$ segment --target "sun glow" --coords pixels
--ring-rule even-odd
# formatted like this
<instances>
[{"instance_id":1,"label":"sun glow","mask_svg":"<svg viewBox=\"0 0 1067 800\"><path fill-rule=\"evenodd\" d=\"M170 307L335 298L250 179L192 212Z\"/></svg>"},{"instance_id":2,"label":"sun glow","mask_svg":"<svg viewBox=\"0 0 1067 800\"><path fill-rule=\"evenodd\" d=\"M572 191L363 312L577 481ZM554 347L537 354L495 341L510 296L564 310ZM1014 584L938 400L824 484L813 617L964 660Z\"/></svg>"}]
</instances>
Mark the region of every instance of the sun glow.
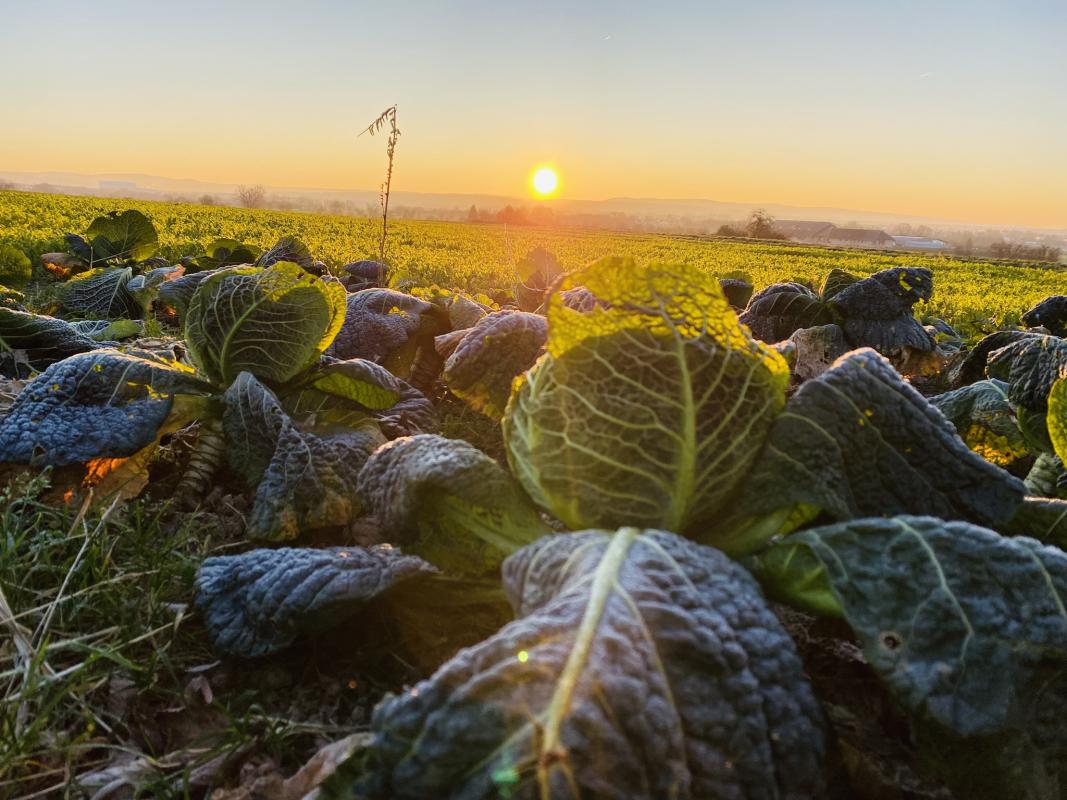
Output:
<instances>
[{"instance_id":1,"label":"sun glow","mask_svg":"<svg viewBox=\"0 0 1067 800\"><path fill-rule=\"evenodd\" d=\"M552 167L539 167L534 173L532 179L532 185L536 194L543 197L547 197L555 193L558 187L558 174Z\"/></svg>"}]
</instances>

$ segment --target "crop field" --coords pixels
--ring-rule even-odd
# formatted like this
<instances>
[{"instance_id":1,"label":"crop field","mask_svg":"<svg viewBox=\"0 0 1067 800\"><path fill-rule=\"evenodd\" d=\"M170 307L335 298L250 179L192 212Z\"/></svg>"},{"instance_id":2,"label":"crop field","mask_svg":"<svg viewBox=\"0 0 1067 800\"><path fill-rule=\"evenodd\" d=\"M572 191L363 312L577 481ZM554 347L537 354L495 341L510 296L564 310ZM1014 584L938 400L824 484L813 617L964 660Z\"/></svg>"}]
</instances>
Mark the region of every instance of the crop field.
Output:
<instances>
[{"instance_id":1,"label":"crop field","mask_svg":"<svg viewBox=\"0 0 1067 800\"><path fill-rule=\"evenodd\" d=\"M413 221L391 221L388 258L395 268L395 280L474 291L510 286L515 280L514 266L529 250L540 246L554 253L565 269L575 269L607 255L629 256L639 263L686 263L719 277L742 270L757 288L779 281L800 280L817 285L833 267L864 276L894 266L925 267L933 272L936 290L921 314L943 318L972 335L1019 323L1020 314L1048 295L1067 293L1067 270L936 257L765 243L747 243L650 234L620 234ZM173 260L199 250L215 239L228 238L267 248L285 233L304 240L312 254L334 268L376 254L380 221L360 218L24 193L0 192L0 243L13 243L32 257L63 248L62 234L83 230L95 216L118 209L137 208L147 215L159 229L160 255Z\"/></svg>"},{"instance_id":2,"label":"crop field","mask_svg":"<svg viewBox=\"0 0 1067 800\"><path fill-rule=\"evenodd\" d=\"M1030 266L726 240L417 222L392 224L385 263L378 263L375 220L0 192L0 798L287 800L690 798L1056 800L1067 793L1067 272Z\"/></svg>"}]
</instances>

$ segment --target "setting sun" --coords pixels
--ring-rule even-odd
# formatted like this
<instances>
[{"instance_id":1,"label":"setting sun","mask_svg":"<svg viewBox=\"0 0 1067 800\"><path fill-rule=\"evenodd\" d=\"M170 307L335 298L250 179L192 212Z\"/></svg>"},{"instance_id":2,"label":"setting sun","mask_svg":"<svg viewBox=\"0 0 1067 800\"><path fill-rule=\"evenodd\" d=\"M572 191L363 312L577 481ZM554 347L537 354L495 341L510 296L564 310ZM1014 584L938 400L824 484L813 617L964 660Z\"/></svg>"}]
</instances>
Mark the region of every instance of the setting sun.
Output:
<instances>
[{"instance_id":1,"label":"setting sun","mask_svg":"<svg viewBox=\"0 0 1067 800\"><path fill-rule=\"evenodd\" d=\"M536 193L542 197L546 197L555 193L558 186L558 176L555 170L549 167L542 167L537 169L533 176L532 181L533 187Z\"/></svg>"}]
</instances>

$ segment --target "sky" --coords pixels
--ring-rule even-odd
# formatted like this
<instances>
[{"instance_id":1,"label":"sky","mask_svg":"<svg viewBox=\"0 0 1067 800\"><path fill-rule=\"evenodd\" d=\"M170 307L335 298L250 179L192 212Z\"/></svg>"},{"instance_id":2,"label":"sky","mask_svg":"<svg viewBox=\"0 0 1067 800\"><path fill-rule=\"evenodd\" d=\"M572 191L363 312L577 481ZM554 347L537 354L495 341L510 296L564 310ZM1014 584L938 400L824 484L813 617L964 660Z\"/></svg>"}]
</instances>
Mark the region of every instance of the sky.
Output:
<instances>
[{"instance_id":1,"label":"sky","mask_svg":"<svg viewBox=\"0 0 1067 800\"><path fill-rule=\"evenodd\" d=\"M559 171L561 198L658 197L838 207L985 223L1067 228L1067 0L943 0L619 2L541 0L480 2L339 0L171 2L0 0L0 169L25 171L132 172L221 182L326 188L375 189L384 175L384 139L356 135L385 107L397 103L399 128L394 190L526 196L532 168L551 162Z\"/></svg>"}]
</instances>

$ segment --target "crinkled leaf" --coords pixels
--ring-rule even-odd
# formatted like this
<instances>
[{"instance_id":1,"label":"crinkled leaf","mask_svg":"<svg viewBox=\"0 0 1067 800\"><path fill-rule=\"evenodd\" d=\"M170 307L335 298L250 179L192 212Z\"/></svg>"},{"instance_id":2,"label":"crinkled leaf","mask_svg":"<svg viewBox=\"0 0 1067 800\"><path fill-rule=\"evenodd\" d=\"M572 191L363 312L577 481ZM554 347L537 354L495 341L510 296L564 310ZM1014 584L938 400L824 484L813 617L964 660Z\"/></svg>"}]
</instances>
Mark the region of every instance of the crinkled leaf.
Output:
<instances>
[{"instance_id":1,"label":"crinkled leaf","mask_svg":"<svg viewBox=\"0 0 1067 800\"><path fill-rule=\"evenodd\" d=\"M143 312L141 305L127 287L133 276L132 267L115 267L90 270L72 278L62 288L60 296L64 308L76 313L111 319L123 317L128 318L139 318Z\"/></svg>"},{"instance_id":2,"label":"crinkled leaf","mask_svg":"<svg viewBox=\"0 0 1067 800\"><path fill-rule=\"evenodd\" d=\"M968 447L992 463L1005 467L1029 454L1029 449L1016 419L1014 408L1008 398L1006 383L990 379L978 382L929 399L930 403L944 414L955 427L958 433Z\"/></svg>"},{"instance_id":3,"label":"crinkled leaf","mask_svg":"<svg viewBox=\"0 0 1067 800\"><path fill-rule=\"evenodd\" d=\"M85 260L90 262L113 261L143 261L153 256L159 250L158 235L152 222L141 212L133 209L122 212L112 212L94 219L87 230L86 236L91 248L91 257Z\"/></svg>"},{"instance_id":4,"label":"crinkled leaf","mask_svg":"<svg viewBox=\"0 0 1067 800\"><path fill-rule=\"evenodd\" d=\"M843 320L841 324L849 343L856 348L869 347L888 355L893 355L902 350L933 351L935 344L932 338L917 320L910 316L902 316L892 320L868 319L860 318Z\"/></svg>"},{"instance_id":5,"label":"crinkled leaf","mask_svg":"<svg viewBox=\"0 0 1067 800\"><path fill-rule=\"evenodd\" d=\"M555 255L541 247L536 247L515 265L517 280L514 291L516 303L521 310L531 312L536 310L543 302L546 290L563 274L563 269Z\"/></svg>"},{"instance_id":6,"label":"crinkled leaf","mask_svg":"<svg viewBox=\"0 0 1067 800\"><path fill-rule=\"evenodd\" d=\"M206 270L184 275L165 282L159 288L157 296L159 303L174 308L180 315L184 315L194 295L201 283L222 269L217 270Z\"/></svg>"},{"instance_id":7,"label":"crinkled leaf","mask_svg":"<svg viewBox=\"0 0 1067 800\"><path fill-rule=\"evenodd\" d=\"M903 349L926 351L933 350L934 342L913 315L912 308L914 303L931 298L933 285L931 272L927 269L898 267L882 271L838 291L829 301L830 307L843 318L841 324L850 343L856 348L871 347L887 355Z\"/></svg>"},{"instance_id":8,"label":"crinkled leaf","mask_svg":"<svg viewBox=\"0 0 1067 800\"><path fill-rule=\"evenodd\" d=\"M205 247L205 255L196 257L194 261L196 272L214 270L230 266L253 264L261 255L260 249L235 240L222 238L214 240Z\"/></svg>"},{"instance_id":9,"label":"crinkled leaf","mask_svg":"<svg viewBox=\"0 0 1067 800\"><path fill-rule=\"evenodd\" d=\"M311 275L295 264L281 262L269 268L235 267L219 271L203 281L192 298L185 318L185 331L190 357L207 376L220 385L228 386L241 371L249 371L261 379L283 383L316 362L335 337L344 319L344 289L338 284L324 281Z\"/></svg>"},{"instance_id":10,"label":"crinkled leaf","mask_svg":"<svg viewBox=\"0 0 1067 800\"><path fill-rule=\"evenodd\" d=\"M548 353L517 383L503 422L510 467L534 501L573 528L639 523L685 532L716 518L756 457L772 421L782 407L790 373L783 357L747 336L714 279L697 268L678 265L636 266L630 259L604 259L563 281L561 289L580 282L612 306L584 313L565 308L554 293L550 300Z\"/></svg>"},{"instance_id":11,"label":"crinkled leaf","mask_svg":"<svg viewBox=\"0 0 1067 800\"><path fill-rule=\"evenodd\" d=\"M899 376L883 357L869 349L851 352L822 375L801 385L774 424L762 454L747 480L734 515L747 520L727 532L712 529L707 540L733 553L755 550L771 534L791 529L820 510L838 520L900 514L932 514L948 519L962 519L991 526L1010 518L1025 492L1023 483L968 449L944 416Z\"/></svg>"},{"instance_id":12,"label":"crinkled leaf","mask_svg":"<svg viewBox=\"0 0 1067 800\"><path fill-rule=\"evenodd\" d=\"M226 654L248 658L268 655L289 646L302 634L326 630L344 621L370 601L398 583L435 572L431 566L386 545L374 548L340 547L325 549L259 549L235 556L222 556L205 559L196 578L196 604L215 649Z\"/></svg>"},{"instance_id":13,"label":"crinkled leaf","mask_svg":"<svg viewBox=\"0 0 1067 800\"><path fill-rule=\"evenodd\" d=\"M377 517L389 537L452 574L478 575L497 569L505 556L549 532L536 510L512 476L487 455L463 441L432 435L420 435L392 441L375 451L359 474L358 488L369 513Z\"/></svg>"},{"instance_id":14,"label":"crinkled leaf","mask_svg":"<svg viewBox=\"0 0 1067 800\"><path fill-rule=\"evenodd\" d=\"M404 383L378 364L364 359L339 360L324 355L317 366L302 380L302 384L352 402L369 411L383 411L396 405L403 395Z\"/></svg>"},{"instance_id":15,"label":"crinkled leaf","mask_svg":"<svg viewBox=\"0 0 1067 800\"><path fill-rule=\"evenodd\" d=\"M1061 337L1067 334L1067 295L1054 295L1044 299L1021 316L1022 323L1028 327L1043 327L1055 336Z\"/></svg>"},{"instance_id":16,"label":"crinkled leaf","mask_svg":"<svg viewBox=\"0 0 1067 800\"><path fill-rule=\"evenodd\" d=\"M445 309L448 314L448 323L453 331L458 331L467 327L473 327L486 316L493 313L492 305L479 301L460 291L445 289L435 285L428 287L416 287L410 291L415 297Z\"/></svg>"},{"instance_id":17,"label":"crinkled leaf","mask_svg":"<svg viewBox=\"0 0 1067 800\"><path fill-rule=\"evenodd\" d=\"M1048 497L1037 497L1031 496L1025 498L1011 519L1000 527L1000 532L1014 536L1026 536L1063 549L1067 549L1067 500Z\"/></svg>"},{"instance_id":18,"label":"crinkled leaf","mask_svg":"<svg viewBox=\"0 0 1067 800\"><path fill-rule=\"evenodd\" d=\"M836 294L833 299L833 306L847 317L891 320L900 314L910 314L916 302L929 300L933 291L932 273L925 268L897 267L881 271L869 277L854 283Z\"/></svg>"},{"instance_id":19,"label":"crinkled leaf","mask_svg":"<svg viewBox=\"0 0 1067 800\"><path fill-rule=\"evenodd\" d=\"M0 286L0 307L20 311L26 311L25 302L25 296L22 292L2 286Z\"/></svg>"},{"instance_id":20,"label":"crinkled leaf","mask_svg":"<svg viewBox=\"0 0 1067 800\"><path fill-rule=\"evenodd\" d=\"M154 268L142 274L131 278L125 288L138 304L144 316L157 296L162 285L167 282L175 280L184 274L184 265L169 265Z\"/></svg>"},{"instance_id":21,"label":"crinkled leaf","mask_svg":"<svg viewBox=\"0 0 1067 800\"><path fill-rule=\"evenodd\" d=\"M739 310L746 308L752 297L754 289L753 285L748 279L740 278L720 278L719 283L725 297L732 307Z\"/></svg>"},{"instance_id":22,"label":"crinkled leaf","mask_svg":"<svg viewBox=\"0 0 1067 800\"><path fill-rule=\"evenodd\" d=\"M270 267L282 262L295 264L306 270L311 268L314 260L307 246L298 238L290 236L284 236L269 250L263 253L255 262L255 266L264 267Z\"/></svg>"},{"instance_id":23,"label":"crinkled leaf","mask_svg":"<svg viewBox=\"0 0 1067 800\"><path fill-rule=\"evenodd\" d=\"M986 336L968 351L952 380L952 388L958 388L983 379L987 377L986 372L988 359L992 353L1012 343L1040 335L1031 332L1011 330L995 332Z\"/></svg>"},{"instance_id":24,"label":"crinkled leaf","mask_svg":"<svg viewBox=\"0 0 1067 800\"><path fill-rule=\"evenodd\" d=\"M273 459L281 431L287 426L291 426L291 422L276 397L249 373L242 373L224 393L223 431L225 435L227 461L231 469L241 476L249 486L256 488Z\"/></svg>"},{"instance_id":25,"label":"crinkled leaf","mask_svg":"<svg viewBox=\"0 0 1067 800\"><path fill-rule=\"evenodd\" d=\"M348 295L344 323L326 354L339 359L362 358L381 364L398 376L405 379L409 377L419 346L432 347L432 338L448 330L448 317L447 310L408 294L388 289L366 289Z\"/></svg>"},{"instance_id":26,"label":"crinkled leaf","mask_svg":"<svg viewBox=\"0 0 1067 800\"><path fill-rule=\"evenodd\" d=\"M82 481L82 489L92 488L94 504L100 506L108 504L117 498L123 502L137 497L149 484L151 465L159 453L161 438L182 428L211 412L209 398L200 396L176 395L165 420L157 430L154 441L139 450L131 456L124 458L97 458L86 463L85 475Z\"/></svg>"},{"instance_id":27,"label":"crinkled leaf","mask_svg":"<svg viewBox=\"0 0 1067 800\"><path fill-rule=\"evenodd\" d=\"M1033 412L1044 413L1048 408L1048 401L1053 385L1064 373L1067 368L1067 341L1053 336L1029 335L992 352L987 363L987 371L990 376L1005 381L1008 385L1008 396L1012 403Z\"/></svg>"},{"instance_id":28,"label":"crinkled leaf","mask_svg":"<svg viewBox=\"0 0 1067 800\"><path fill-rule=\"evenodd\" d=\"M833 316L822 300L805 287L795 284L779 284L779 288L769 287L753 297L745 311L740 316L740 322L748 326L756 339L770 343L778 342L787 338L796 330L829 324L834 321Z\"/></svg>"},{"instance_id":29,"label":"crinkled leaf","mask_svg":"<svg viewBox=\"0 0 1067 800\"><path fill-rule=\"evenodd\" d=\"M1053 453L1039 453L1024 480L1028 495L1043 497L1061 497L1067 495L1067 472L1061 459Z\"/></svg>"},{"instance_id":30,"label":"crinkled leaf","mask_svg":"<svg viewBox=\"0 0 1067 800\"><path fill-rule=\"evenodd\" d=\"M547 537L511 556L503 565L505 587L519 618L486 641L462 651L427 680L376 708L372 724L374 737L351 795L363 798L491 797L808 798L820 795L825 741L821 712L790 640L747 573L720 553L667 533L628 528L613 534L598 531Z\"/></svg>"},{"instance_id":31,"label":"crinkled leaf","mask_svg":"<svg viewBox=\"0 0 1067 800\"><path fill-rule=\"evenodd\" d=\"M14 376L17 370L17 362L22 361L35 370L41 370L72 355L97 349L102 346L95 338L87 335L76 326L63 320L47 316L0 308L0 362L5 373Z\"/></svg>"},{"instance_id":32,"label":"crinkled leaf","mask_svg":"<svg viewBox=\"0 0 1067 800\"><path fill-rule=\"evenodd\" d=\"M540 315L517 311L500 311L485 317L468 331L445 362L443 377L448 389L476 410L498 419L502 417L509 398L514 379L531 367L543 350L548 334L548 321Z\"/></svg>"},{"instance_id":33,"label":"crinkled leaf","mask_svg":"<svg viewBox=\"0 0 1067 800\"><path fill-rule=\"evenodd\" d=\"M790 361L791 372L793 381L799 383L819 376L832 366L837 360L851 350L845 339L843 330L836 324L816 326L795 331L785 343L793 347L793 355Z\"/></svg>"},{"instance_id":34,"label":"crinkled leaf","mask_svg":"<svg viewBox=\"0 0 1067 800\"><path fill-rule=\"evenodd\" d=\"M828 301L845 289L860 281L861 278L840 268L833 268L826 276L823 281L820 288L819 295L824 301Z\"/></svg>"},{"instance_id":35,"label":"crinkled leaf","mask_svg":"<svg viewBox=\"0 0 1067 800\"><path fill-rule=\"evenodd\" d=\"M0 423L0 461L55 466L85 462L98 458L129 457L152 442L171 409L173 394L205 395L211 388L188 369L161 359L109 350L99 350L73 356L49 367L20 393L7 416Z\"/></svg>"},{"instance_id":36,"label":"crinkled leaf","mask_svg":"<svg viewBox=\"0 0 1067 800\"><path fill-rule=\"evenodd\" d=\"M609 304L594 295L587 287L581 286L559 292L559 301L564 307L581 312L588 312L595 308L607 308ZM543 303L537 310L538 314L544 315L547 310L547 304Z\"/></svg>"},{"instance_id":37,"label":"crinkled leaf","mask_svg":"<svg viewBox=\"0 0 1067 800\"><path fill-rule=\"evenodd\" d=\"M347 524L359 515L362 508L355 483L360 469L373 451L385 441L377 425L370 419L352 428L336 426L309 432L300 431L285 413L276 397L250 373L243 372L226 391L223 423L231 466L257 489L248 525L248 534L251 538L277 541L294 538L306 530Z\"/></svg>"},{"instance_id":38,"label":"crinkled leaf","mask_svg":"<svg viewBox=\"0 0 1067 800\"><path fill-rule=\"evenodd\" d=\"M776 548L805 548L822 567L835 600L861 642L867 660L912 717L934 723L943 732L956 737L1001 736L1004 742L1023 742L1052 780L1066 767L1062 720L1067 707L1067 553L1027 538L1008 538L968 523L944 521L929 517L899 517L891 519L864 519L805 531L786 538ZM1020 797L1060 796L1029 793L1033 787L1016 786ZM1040 781L1037 774L1021 778ZM788 594L789 585L777 587Z\"/></svg>"},{"instance_id":39,"label":"crinkled leaf","mask_svg":"<svg viewBox=\"0 0 1067 800\"><path fill-rule=\"evenodd\" d=\"M392 435L407 435L435 430L437 423L433 403L420 392L379 365L364 359L341 360L323 356L318 364L303 375L298 383L283 392L280 399L288 414L298 420L311 420L319 424L352 425L370 416L380 421Z\"/></svg>"},{"instance_id":40,"label":"crinkled leaf","mask_svg":"<svg viewBox=\"0 0 1067 800\"><path fill-rule=\"evenodd\" d=\"M257 489L247 533L250 538L274 541L293 539L304 532L326 527L343 526L357 518L362 508L355 486L359 470L373 451L386 440L374 420L367 420L356 428L338 428L318 433L304 433L291 425L284 427L279 435L274 455Z\"/></svg>"}]
</instances>

